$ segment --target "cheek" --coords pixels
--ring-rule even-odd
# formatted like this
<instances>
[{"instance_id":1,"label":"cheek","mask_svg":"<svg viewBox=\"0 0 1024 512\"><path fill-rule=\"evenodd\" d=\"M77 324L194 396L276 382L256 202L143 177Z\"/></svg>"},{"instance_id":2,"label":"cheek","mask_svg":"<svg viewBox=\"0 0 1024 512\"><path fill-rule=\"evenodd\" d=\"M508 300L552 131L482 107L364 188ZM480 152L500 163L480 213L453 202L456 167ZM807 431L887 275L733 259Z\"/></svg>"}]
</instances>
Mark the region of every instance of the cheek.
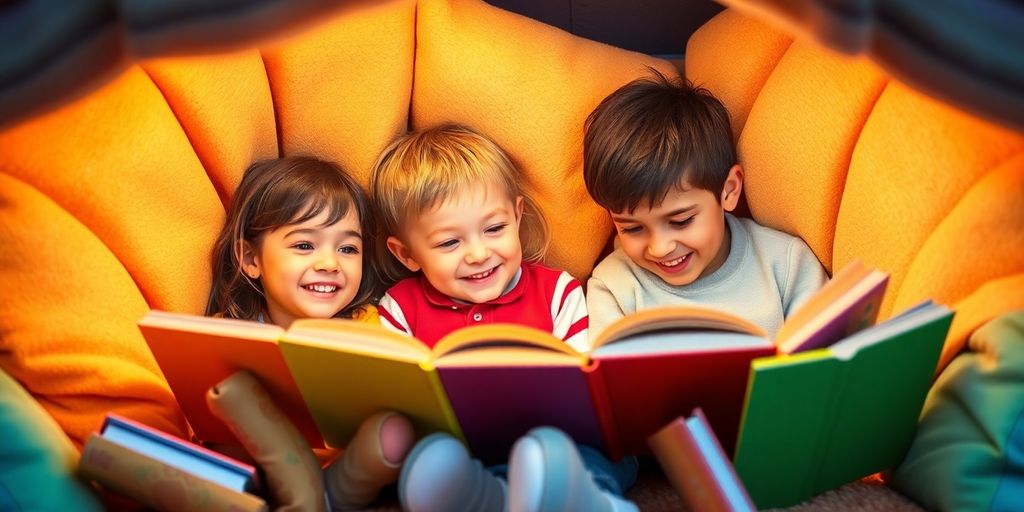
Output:
<instances>
[{"instance_id":1,"label":"cheek","mask_svg":"<svg viewBox=\"0 0 1024 512\"><path fill-rule=\"evenodd\" d=\"M635 258L646 250L646 241L640 237L620 234L618 236L619 243L624 252L631 257Z\"/></svg>"}]
</instances>

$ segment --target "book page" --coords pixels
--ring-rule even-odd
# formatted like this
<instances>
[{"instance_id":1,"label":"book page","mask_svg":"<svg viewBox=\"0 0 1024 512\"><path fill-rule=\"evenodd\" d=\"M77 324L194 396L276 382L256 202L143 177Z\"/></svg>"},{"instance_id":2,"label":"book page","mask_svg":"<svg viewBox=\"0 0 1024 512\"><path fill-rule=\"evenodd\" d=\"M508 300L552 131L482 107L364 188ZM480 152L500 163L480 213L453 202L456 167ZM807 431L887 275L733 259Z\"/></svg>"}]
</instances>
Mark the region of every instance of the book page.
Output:
<instances>
[{"instance_id":1,"label":"book page","mask_svg":"<svg viewBox=\"0 0 1024 512\"><path fill-rule=\"evenodd\" d=\"M775 340L780 351L788 353L804 349L826 346L874 322L887 284L888 274L879 270L866 267L858 262L854 262L840 273L835 280L829 282L813 297L785 321Z\"/></svg>"},{"instance_id":2,"label":"book page","mask_svg":"<svg viewBox=\"0 0 1024 512\"><path fill-rule=\"evenodd\" d=\"M727 312L707 307L692 305L668 306L641 310L620 319L610 325L594 340L593 349L622 339L649 332L671 330L711 330L743 333L766 338L766 333L759 327L747 320Z\"/></svg>"},{"instance_id":3,"label":"book page","mask_svg":"<svg viewBox=\"0 0 1024 512\"><path fill-rule=\"evenodd\" d=\"M433 349L435 362L449 366L455 366L499 364L585 364L586 356L577 352L567 344L545 331L516 324L486 324L459 329L441 339Z\"/></svg>"},{"instance_id":4,"label":"book page","mask_svg":"<svg viewBox=\"0 0 1024 512\"><path fill-rule=\"evenodd\" d=\"M247 320L191 315L154 310L150 310L139 322L140 326L151 327L184 332L195 332L212 335L261 340L276 340L284 330L276 325Z\"/></svg>"},{"instance_id":5,"label":"book page","mask_svg":"<svg viewBox=\"0 0 1024 512\"><path fill-rule=\"evenodd\" d=\"M293 322L285 335L287 340L328 349L335 349L374 355L403 361L424 362L430 359L430 349L417 339L391 331L378 324L342 319L300 319Z\"/></svg>"},{"instance_id":6,"label":"book page","mask_svg":"<svg viewBox=\"0 0 1024 512\"><path fill-rule=\"evenodd\" d=\"M859 282L871 273L872 269L868 267L858 260L854 260L844 267L816 293L787 318L776 337L776 343L781 344L802 330L825 310L831 306Z\"/></svg>"}]
</instances>

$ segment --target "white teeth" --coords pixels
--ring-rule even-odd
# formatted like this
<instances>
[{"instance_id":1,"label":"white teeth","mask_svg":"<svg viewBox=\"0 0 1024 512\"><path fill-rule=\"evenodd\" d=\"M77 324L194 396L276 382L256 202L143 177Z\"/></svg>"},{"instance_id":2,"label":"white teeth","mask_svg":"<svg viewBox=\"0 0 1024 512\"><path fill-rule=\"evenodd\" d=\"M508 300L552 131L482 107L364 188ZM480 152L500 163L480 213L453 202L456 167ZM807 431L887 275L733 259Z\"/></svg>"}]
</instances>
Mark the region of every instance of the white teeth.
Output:
<instances>
[{"instance_id":1,"label":"white teeth","mask_svg":"<svg viewBox=\"0 0 1024 512\"><path fill-rule=\"evenodd\" d=\"M493 274L494 269L493 268L489 270L484 272L467 276L468 279L480 279L489 276L492 272Z\"/></svg>"},{"instance_id":2,"label":"white teeth","mask_svg":"<svg viewBox=\"0 0 1024 512\"><path fill-rule=\"evenodd\" d=\"M334 285L329 285L316 284L312 285L307 285L306 288L316 292L325 293L332 293L338 289L338 287Z\"/></svg>"},{"instance_id":3,"label":"white teeth","mask_svg":"<svg viewBox=\"0 0 1024 512\"><path fill-rule=\"evenodd\" d=\"M664 262L660 262L660 265L667 267L673 267L679 264L686 259L685 255L684 257L678 258L670 261Z\"/></svg>"}]
</instances>

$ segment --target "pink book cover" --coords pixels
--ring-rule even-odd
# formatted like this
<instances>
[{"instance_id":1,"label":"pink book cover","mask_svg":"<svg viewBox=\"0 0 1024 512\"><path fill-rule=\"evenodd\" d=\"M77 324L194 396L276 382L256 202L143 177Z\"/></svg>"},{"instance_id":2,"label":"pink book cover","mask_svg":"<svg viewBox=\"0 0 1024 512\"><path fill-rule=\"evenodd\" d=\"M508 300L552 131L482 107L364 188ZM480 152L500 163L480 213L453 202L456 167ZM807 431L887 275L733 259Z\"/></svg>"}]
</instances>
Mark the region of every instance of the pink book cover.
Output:
<instances>
[{"instance_id":1,"label":"pink book cover","mask_svg":"<svg viewBox=\"0 0 1024 512\"><path fill-rule=\"evenodd\" d=\"M689 418L677 417L649 438L648 443L669 481L677 491L690 511L752 511L756 509L701 410L697 407Z\"/></svg>"}]
</instances>

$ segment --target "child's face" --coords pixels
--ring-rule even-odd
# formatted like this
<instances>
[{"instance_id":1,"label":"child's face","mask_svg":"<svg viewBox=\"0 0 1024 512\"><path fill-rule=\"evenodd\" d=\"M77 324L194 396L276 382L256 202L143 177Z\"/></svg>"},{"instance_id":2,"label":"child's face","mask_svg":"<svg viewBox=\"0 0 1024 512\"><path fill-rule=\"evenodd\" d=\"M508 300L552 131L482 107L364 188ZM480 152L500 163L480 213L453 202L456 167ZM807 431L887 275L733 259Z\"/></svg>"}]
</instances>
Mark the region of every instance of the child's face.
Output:
<instances>
[{"instance_id":1,"label":"child's face","mask_svg":"<svg viewBox=\"0 0 1024 512\"><path fill-rule=\"evenodd\" d=\"M469 188L418 215L412 215L403 229L405 242L394 236L388 238L388 248L411 271L421 270L428 281L439 291L452 298L472 303L483 303L499 298L522 264L522 249L519 236L519 226L523 209L522 197L511 200L501 187L493 184L481 184Z\"/></svg>"},{"instance_id":2,"label":"child's face","mask_svg":"<svg viewBox=\"0 0 1024 512\"><path fill-rule=\"evenodd\" d=\"M324 226L329 214L326 209L314 218L298 224L287 225L267 232L258 248L246 250L243 256L243 271L252 276L258 276L262 283L271 323L287 328L297 318L330 318L349 305L357 292L362 278L363 243L359 221L353 207L348 213L335 224Z\"/></svg>"},{"instance_id":3,"label":"child's face","mask_svg":"<svg viewBox=\"0 0 1024 512\"><path fill-rule=\"evenodd\" d=\"M668 284L676 286L688 285L721 267L729 254L730 238L724 214L736 208L742 184L742 171L737 164L731 169L719 202L713 193L707 190L692 187L684 181L682 190L672 189L661 203L653 206L644 201L632 212L611 212L621 248L633 262L654 274Z\"/></svg>"}]
</instances>

